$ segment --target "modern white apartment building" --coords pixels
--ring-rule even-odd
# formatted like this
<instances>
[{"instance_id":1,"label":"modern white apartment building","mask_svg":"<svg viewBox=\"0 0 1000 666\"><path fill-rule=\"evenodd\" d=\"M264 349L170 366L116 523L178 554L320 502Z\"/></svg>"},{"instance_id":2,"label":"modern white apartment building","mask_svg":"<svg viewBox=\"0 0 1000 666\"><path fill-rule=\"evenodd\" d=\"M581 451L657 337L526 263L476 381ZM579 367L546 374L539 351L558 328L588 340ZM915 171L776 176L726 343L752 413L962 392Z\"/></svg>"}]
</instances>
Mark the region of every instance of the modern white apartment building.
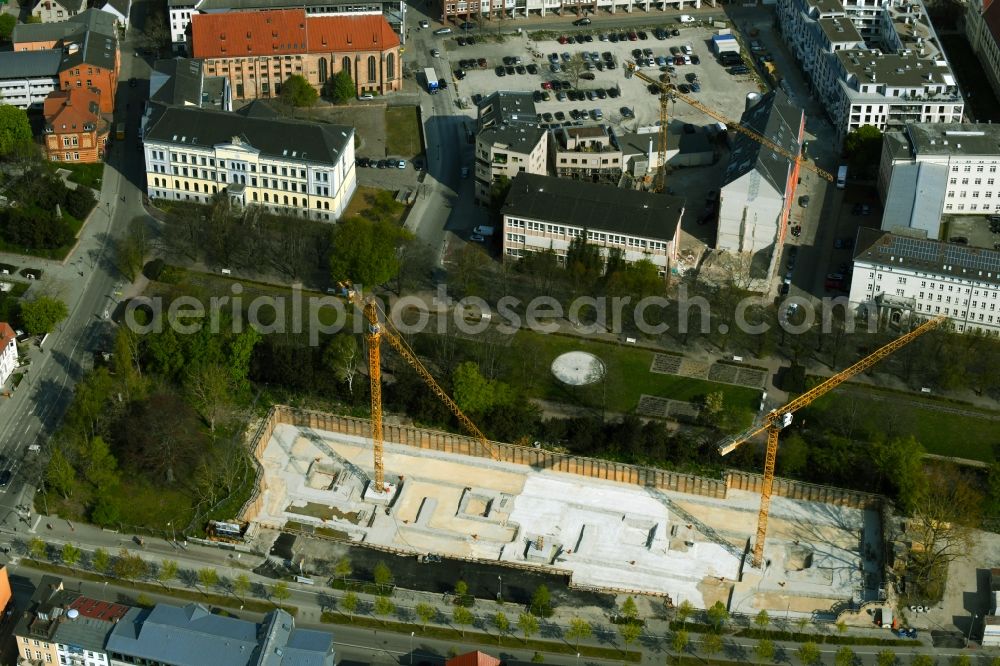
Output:
<instances>
[{"instance_id":1,"label":"modern white apartment building","mask_svg":"<svg viewBox=\"0 0 1000 666\"><path fill-rule=\"evenodd\" d=\"M0 52L0 103L26 109L31 107L40 108L48 94L59 88L59 72L63 54L58 50L46 50L44 51L10 51Z\"/></svg>"},{"instance_id":2,"label":"modern white apartment building","mask_svg":"<svg viewBox=\"0 0 1000 666\"><path fill-rule=\"evenodd\" d=\"M18 364L18 353L15 332L10 325L4 322L0 322L0 387L4 386Z\"/></svg>"},{"instance_id":3,"label":"modern white apartment building","mask_svg":"<svg viewBox=\"0 0 1000 666\"><path fill-rule=\"evenodd\" d=\"M966 4L966 11L964 23L966 36L972 49L976 53L996 95L1000 98L1000 3L993 0L969 0Z\"/></svg>"},{"instance_id":4,"label":"modern white apartment building","mask_svg":"<svg viewBox=\"0 0 1000 666\"><path fill-rule=\"evenodd\" d=\"M360 2L353 2L342 0L168 0L169 26L174 52L191 54L188 42L189 37L188 28L193 14L211 14L250 11L259 11L285 9L304 9L308 16L363 15L365 14L376 15L382 14L399 37L401 43L405 43L405 28L406 2L402 0L364 0Z\"/></svg>"},{"instance_id":5,"label":"modern white apartment building","mask_svg":"<svg viewBox=\"0 0 1000 666\"><path fill-rule=\"evenodd\" d=\"M989 124L912 124L899 131L885 133L878 180L879 191L886 205L881 228L888 230L899 227L920 228L931 238L938 238L941 215L976 215L1000 213L1000 127Z\"/></svg>"},{"instance_id":6,"label":"modern white apartment building","mask_svg":"<svg viewBox=\"0 0 1000 666\"><path fill-rule=\"evenodd\" d=\"M503 179L512 180L519 172L543 175L547 173L548 145L549 133L540 127L531 93L500 91L489 95L479 104L475 139L476 143L475 184L476 200L484 204L489 204L492 186Z\"/></svg>"},{"instance_id":7,"label":"modern white apartment building","mask_svg":"<svg viewBox=\"0 0 1000 666\"><path fill-rule=\"evenodd\" d=\"M440 0L441 21L446 23L450 20L461 22L479 17L501 19L514 19L532 16L545 16L551 12L561 16L582 16L596 13L598 10L614 14L620 11L628 13L638 10L645 12L655 11L678 10L701 7L701 0Z\"/></svg>"},{"instance_id":8,"label":"modern white apartment building","mask_svg":"<svg viewBox=\"0 0 1000 666\"><path fill-rule=\"evenodd\" d=\"M777 0L777 13L785 41L800 63L815 94L824 104L841 140L850 132L866 124L884 130L909 123L962 122L964 102L952 71L922 4L914 0L852 0L842 3L837 0Z\"/></svg>"},{"instance_id":9,"label":"modern white apartment building","mask_svg":"<svg viewBox=\"0 0 1000 666\"><path fill-rule=\"evenodd\" d=\"M605 257L613 250L621 251L626 262L633 262L648 258L664 277L676 259L680 232L680 222L684 212L684 200L678 197L624 189L569 179L525 173L520 173L514 179L502 209L503 249L505 257L520 258L527 253L553 250L560 262L564 262L571 241L584 236L588 243L598 246Z\"/></svg>"},{"instance_id":10,"label":"modern white apartment building","mask_svg":"<svg viewBox=\"0 0 1000 666\"><path fill-rule=\"evenodd\" d=\"M274 214L295 215L323 221L335 222L345 210L356 188L353 127L254 116L192 107L161 107L152 115L144 136L147 190L149 197L207 203L221 191L239 206L261 206Z\"/></svg>"},{"instance_id":11,"label":"modern white apartment building","mask_svg":"<svg viewBox=\"0 0 1000 666\"><path fill-rule=\"evenodd\" d=\"M925 318L944 315L950 318L958 332L978 331L1000 336L1000 251L971 247L862 227L859 233L849 300L863 315L877 311L881 317L897 320L911 313Z\"/></svg>"}]
</instances>

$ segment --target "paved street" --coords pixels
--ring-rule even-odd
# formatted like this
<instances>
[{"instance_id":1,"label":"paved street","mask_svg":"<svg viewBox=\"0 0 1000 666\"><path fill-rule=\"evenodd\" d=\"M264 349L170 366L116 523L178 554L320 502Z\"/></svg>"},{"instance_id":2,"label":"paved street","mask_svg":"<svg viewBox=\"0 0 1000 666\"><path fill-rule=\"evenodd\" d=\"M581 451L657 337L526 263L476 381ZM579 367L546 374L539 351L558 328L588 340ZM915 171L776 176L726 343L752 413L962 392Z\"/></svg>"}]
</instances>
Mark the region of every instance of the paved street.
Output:
<instances>
[{"instance_id":1,"label":"paved street","mask_svg":"<svg viewBox=\"0 0 1000 666\"><path fill-rule=\"evenodd\" d=\"M69 316L46 341L43 351L34 346L26 352L30 361L24 380L10 399L0 402L0 445L13 464L15 479L0 497L0 524L12 525L16 519L10 511L19 504L31 505L34 490L31 486L39 471L27 449L32 444L45 445L59 424L73 394L73 386L91 366L94 352L109 348L112 332L109 316L113 312L118 292L126 288L112 261L112 239L122 234L131 218L146 216L142 204L143 167L141 154L135 147L141 102L145 92L142 87L130 88L126 82L130 76L148 77L149 65L133 57L130 38L123 44L121 80L116 106L128 113L128 140L113 145L106 167L97 205L83 228L77 245L64 262L58 262L0 253L0 262L43 268L43 279L32 285L31 290L59 295L69 306ZM142 20L145 6L140 2L133 8L133 20Z\"/></svg>"}]
</instances>

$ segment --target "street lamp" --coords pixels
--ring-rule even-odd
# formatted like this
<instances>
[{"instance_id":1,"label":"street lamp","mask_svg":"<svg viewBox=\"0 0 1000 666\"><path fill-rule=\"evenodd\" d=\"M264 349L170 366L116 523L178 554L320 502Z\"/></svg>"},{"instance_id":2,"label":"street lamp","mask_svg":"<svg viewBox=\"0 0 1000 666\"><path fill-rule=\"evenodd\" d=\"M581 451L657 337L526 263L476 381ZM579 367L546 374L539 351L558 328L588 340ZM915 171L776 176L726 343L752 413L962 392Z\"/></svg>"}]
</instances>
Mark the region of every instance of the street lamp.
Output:
<instances>
[{"instance_id":1,"label":"street lamp","mask_svg":"<svg viewBox=\"0 0 1000 666\"><path fill-rule=\"evenodd\" d=\"M409 660L410 666L412 666L413 662L413 640L415 633L414 631L411 631L410 638L410 643Z\"/></svg>"},{"instance_id":2,"label":"street lamp","mask_svg":"<svg viewBox=\"0 0 1000 666\"><path fill-rule=\"evenodd\" d=\"M502 575L498 575L498 584L497 601L499 602L502 598Z\"/></svg>"},{"instance_id":3,"label":"street lamp","mask_svg":"<svg viewBox=\"0 0 1000 666\"><path fill-rule=\"evenodd\" d=\"M176 539L174 527L172 524L172 521L170 521L166 524L171 527L172 539L173 542L176 542Z\"/></svg>"},{"instance_id":4,"label":"street lamp","mask_svg":"<svg viewBox=\"0 0 1000 666\"><path fill-rule=\"evenodd\" d=\"M580 654L578 651L576 654L576 666L579 666L579 660Z\"/></svg>"}]
</instances>

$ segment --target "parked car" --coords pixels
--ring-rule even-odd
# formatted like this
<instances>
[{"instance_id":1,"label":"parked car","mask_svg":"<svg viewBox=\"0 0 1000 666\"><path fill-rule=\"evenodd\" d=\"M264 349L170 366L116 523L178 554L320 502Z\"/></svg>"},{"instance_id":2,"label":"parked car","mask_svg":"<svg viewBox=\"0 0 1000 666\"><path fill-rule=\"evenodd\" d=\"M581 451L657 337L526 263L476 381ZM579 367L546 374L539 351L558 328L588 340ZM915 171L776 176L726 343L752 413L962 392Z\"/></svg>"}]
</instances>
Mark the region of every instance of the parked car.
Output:
<instances>
[{"instance_id":1,"label":"parked car","mask_svg":"<svg viewBox=\"0 0 1000 666\"><path fill-rule=\"evenodd\" d=\"M635 117L633 110L628 107L623 106L620 110L622 117L626 119L631 119Z\"/></svg>"},{"instance_id":2,"label":"parked car","mask_svg":"<svg viewBox=\"0 0 1000 666\"><path fill-rule=\"evenodd\" d=\"M804 208L808 207L810 200L810 195L803 195L799 197L798 203L800 207Z\"/></svg>"},{"instance_id":3,"label":"parked car","mask_svg":"<svg viewBox=\"0 0 1000 666\"><path fill-rule=\"evenodd\" d=\"M434 30L433 35L444 35L451 34L452 30L450 27L445 27Z\"/></svg>"},{"instance_id":4,"label":"parked car","mask_svg":"<svg viewBox=\"0 0 1000 666\"><path fill-rule=\"evenodd\" d=\"M423 29L429 28L430 23L426 20L421 20L419 23L420 28L425 28Z\"/></svg>"},{"instance_id":5,"label":"parked car","mask_svg":"<svg viewBox=\"0 0 1000 666\"><path fill-rule=\"evenodd\" d=\"M538 74L538 70L537 66L533 63L526 65L526 67L527 73L531 75L536 75Z\"/></svg>"},{"instance_id":6,"label":"parked car","mask_svg":"<svg viewBox=\"0 0 1000 666\"><path fill-rule=\"evenodd\" d=\"M580 78L586 80L595 80L596 77L594 73L589 71L587 72L583 72L580 74Z\"/></svg>"},{"instance_id":7,"label":"parked car","mask_svg":"<svg viewBox=\"0 0 1000 666\"><path fill-rule=\"evenodd\" d=\"M584 17L573 21L573 25L578 26L584 26L592 24L591 18Z\"/></svg>"}]
</instances>

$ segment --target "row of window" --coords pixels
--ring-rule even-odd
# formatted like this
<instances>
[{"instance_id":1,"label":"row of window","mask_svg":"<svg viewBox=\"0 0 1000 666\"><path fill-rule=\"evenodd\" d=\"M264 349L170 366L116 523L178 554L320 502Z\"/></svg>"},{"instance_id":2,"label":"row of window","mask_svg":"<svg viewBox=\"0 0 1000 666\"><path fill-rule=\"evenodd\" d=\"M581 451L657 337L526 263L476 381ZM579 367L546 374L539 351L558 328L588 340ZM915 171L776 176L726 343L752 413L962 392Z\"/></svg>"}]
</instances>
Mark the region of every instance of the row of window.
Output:
<instances>
[{"instance_id":1,"label":"row of window","mask_svg":"<svg viewBox=\"0 0 1000 666\"><path fill-rule=\"evenodd\" d=\"M297 203L289 203L288 196L284 197L284 205L279 201L277 195L271 203L267 193L264 193L264 202L264 207L268 210L284 214L300 215L314 219L329 221L337 219L334 214L326 211L330 211L329 202L324 202L320 212L313 212L307 208L299 208ZM171 190L154 190L150 189L150 197L168 199L192 201L206 203L210 202L210 197L197 194L184 193ZM256 192L253 200L257 202ZM298 202L293 196L292 201ZM316 208L320 208L319 201Z\"/></svg>"},{"instance_id":2,"label":"row of window","mask_svg":"<svg viewBox=\"0 0 1000 666\"><path fill-rule=\"evenodd\" d=\"M972 166L966 163L961 170L966 173L971 172ZM980 173L984 172L984 165L981 164L976 166L976 172ZM997 166L992 164L989 168L989 173L997 173ZM953 172L959 172L959 165L952 165L951 170Z\"/></svg>"},{"instance_id":3,"label":"row of window","mask_svg":"<svg viewBox=\"0 0 1000 666\"><path fill-rule=\"evenodd\" d=\"M958 191L958 198L967 198L969 193L965 190ZM950 189L947 193L948 198L956 198L956 191ZM971 191L971 198L979 198L979 191ZM984 198L992 198L993 194L992 191L985 191Z\"/></svg>"},{"instance_id":4,"label":"row of window","mask_svg":"<svg viewBox=\"0 0 1000 666\"><path fill-rule=\"evenodd\" d=\"M990 203L984 203L980 205L974 203L970 204L968 210L973 211L981 210L984 211L990 211L992 208ZM966 208L965 204L957 204L947 203L945 206L945 210L950 211L955 210L960 211L964 211ZM1000 211L1000 203L995 207Z\"/></svg>"},{"instance_id":5,"label":"row of window","mask_svg":"<svg viewBox=\"0 0 1000 666\"><path fill-rule=\"evenodd\" d=\"M665 251L667 247L666 242L648 240L640 238L594 231L587 231L587 240L595 242L622 245L638 248ZM530 231L574 238L581 236L583 230L579 228L567 227L545 223L508 218L506 223L509 228L522 229Z\"/></svg>"},{"instance_id":6,"label":"row of window","mask_svg":"<svg viewBox=\"0 0 1000 666\"><path fill-rule=\"evenodd\" d=\"M975 178L973 182L974 185L982 185L982 178ZM969 179L967 178L961 178L961 185L969 185ZM986 185L994 185L996 179L988 178ZM950 178L949 183L953 185L957 184L957 178Z\"/></svg>"}]
</instances>

